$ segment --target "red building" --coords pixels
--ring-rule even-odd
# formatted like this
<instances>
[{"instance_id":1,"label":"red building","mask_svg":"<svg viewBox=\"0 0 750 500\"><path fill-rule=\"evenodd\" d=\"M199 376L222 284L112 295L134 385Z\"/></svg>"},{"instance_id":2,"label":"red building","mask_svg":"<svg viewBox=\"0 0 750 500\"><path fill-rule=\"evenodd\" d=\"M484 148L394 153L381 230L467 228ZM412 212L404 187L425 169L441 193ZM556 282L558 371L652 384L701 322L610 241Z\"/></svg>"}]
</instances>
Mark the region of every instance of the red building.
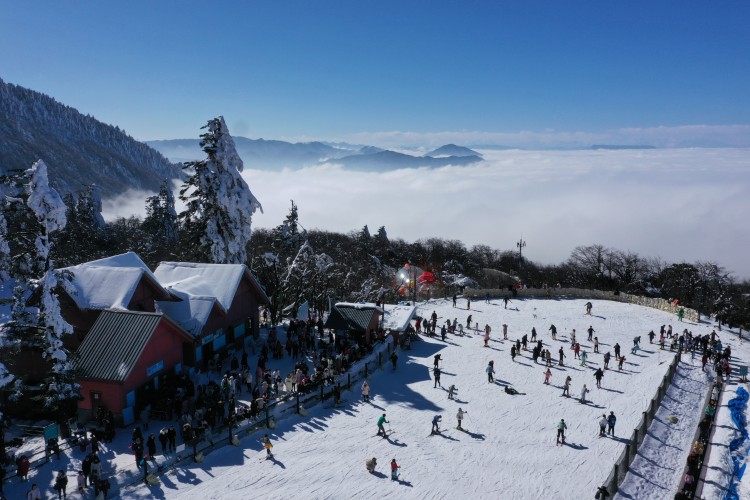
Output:
<instances>
[{"instance_id":1,"label":"red building","mask_svg":"<svg viewBox=\"0 0 750 500\"><path fill-rule=\"evenodd\" d=\"M181 371L184 352L192 349L194 338L162 313L140 312L107 309L101 312L78 349L79 357L75 367L79 372L82 400L79 404L79 416L85 420L94 416L101 405L112 411L121 423L128 424L138 417L138 413L148 403L139 391L146 386L156 390L162 375Z\"/></svg>"}]
</instances>

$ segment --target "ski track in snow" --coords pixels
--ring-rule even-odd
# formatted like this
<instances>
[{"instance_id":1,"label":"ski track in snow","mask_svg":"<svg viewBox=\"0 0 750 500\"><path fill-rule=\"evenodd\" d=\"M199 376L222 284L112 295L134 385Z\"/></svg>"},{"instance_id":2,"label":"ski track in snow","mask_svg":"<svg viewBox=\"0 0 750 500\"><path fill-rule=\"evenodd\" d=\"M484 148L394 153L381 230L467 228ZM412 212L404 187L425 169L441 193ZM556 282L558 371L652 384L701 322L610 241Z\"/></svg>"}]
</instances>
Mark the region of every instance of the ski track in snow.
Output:
<instances>
[{"instance_id":1,"label":"ski track in snow","mask_svg":"<svg viewBox=\"0 0 750 500\"><path fill-rule=\"evenodd\" d=\"M474 321L492 326L494 341L502 337L502 323L509 324L509 340L498 343L504 351L484 348L481 335L448 336L448 344L432 338L413 343L411 351L401 351L398 370L378 370L370 376L373 400L370 404L359 401L359 383L344 395L349 402L337 409L313 408L307 417L294 416L278 422L278 427L269 433L274 444L275 460L256 460L252 450L260 450L259 432L242 438L239 447L228 446L206 455L203 463L186 465L187 472L167 475L174 480L156 487L139 485L122 493L127 498L232 499L240 497L272 499L305 498L441 498L470 497L494 499L590 498L607 477L655 392L674 354L645 343L639 356L629 354L633 339L671 322L676 331L688 327L696 334L710 333L711 325L680 323L669 313L638 306L607 301L594 301L593 317L584 315L586 300L528 300L513 300L519 311L503 309L500 299L488 304L477 302L473 311L451 307L450 301L436 300L420 305L419 314L428 317L434 309L444 318L473 316ZM695 429L690 422L693 402L673 403L706 383L700 371L684 365L662 409L680 417L677 428L689 428L690 439ZM543 384L545 365L534 363L526 351L512 363L508 350L510 342L530 332L533 325L556 362L550 385ZM588 346L586 330L592 324L602 344L600 354L589 353L588 368L578 366L566 338L574 327L579 341ZM625 371L607 370L598 390L592 373L602 362L602 355L618 341L627 358ZM617 417L616 439L598 437L598 417L613 410ZM376 419L385 411L394 432L386 439L375 437ZM444 389L432 387L433 356L441 352ZM555 446L556 426L561 417L568 423L566 446ZM642 449L642 456L656 461L666 447L659 443ZM442 414L443 435L429 436L433 415ZM676 432L658 436L670 445L688 450ZM653 481L674 486L675 479L664 466ZM390 480L390 461L394 457L402 467L399 482ZM467 432L457 431L455 416L459 406L468 412L462 423ZM572 375L571 398L561 397L563 378ZM496 384L488 383L484 367L494 359ZM366 473L364 461L374 456L378 459L377 474ZM586 406L578 401L583 382L591 389ZM566 352L566 367L557 367L557 351L562 344ZM506 382L527 395L507 395L503 389ZM458 387L455 401L448 400L446 390L453 383ZM558 340L552 341L548 329L552 322L558 327ZM656 498L645 488L632 498ZM682 470L684 458L669 466Z\"/></svg>"}]
</instances>

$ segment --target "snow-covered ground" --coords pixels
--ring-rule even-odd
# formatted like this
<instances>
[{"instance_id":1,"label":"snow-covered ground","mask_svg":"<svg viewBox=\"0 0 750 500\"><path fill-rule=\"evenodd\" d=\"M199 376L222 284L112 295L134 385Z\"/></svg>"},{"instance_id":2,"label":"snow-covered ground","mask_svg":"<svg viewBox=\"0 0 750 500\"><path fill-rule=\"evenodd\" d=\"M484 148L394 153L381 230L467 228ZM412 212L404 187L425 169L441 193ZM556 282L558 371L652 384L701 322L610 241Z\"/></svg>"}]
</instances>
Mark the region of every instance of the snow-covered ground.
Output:
<instances>
[{"instance_id":1,"label":"snow-covered ground","mask_svg":"<svg viewBox=\"0 0 750 500\"><path fill-rule=\"evenodd\" d=\"M361 402L358 388L344 395L346 401L339 409L316 407L305 417L294 415L280 421L271 434L275 459L267 461L259 441L265 431L241 435L240 447L227 446L207 454L201 464L185 462L160 477L160 486L130 485L120 492L123 498L357 498L451 498L458 495L485 498L590 498L605 480L662 379L674 354L649 344L646 333L670 322L676 330L689 327L695 334L710 333L712 324L681 323L667 313L639 306L606 301L594 301L593 316L584 316L586 300L513 300L505 310L501 300L477 301L468 312L462 299L454 309L449 301L438 300L420 305L419 314L426 317L436 310L439 324L456 317L464 325L469 313L473 322L493 327L488 349L478 332L463 336L449 335L446 343L434 338L413 343L411 351L401 351L398 370L379 370L369 377L374 396L371 404ZM630 474L623 484L622 498L671 498L680 479L709 378L686 356L633 466L638 475ZM533 363L528 352L511 362L510 344L534 327L555 360L550 386L543 384L545 367ZM627 358L622 373L612 361L600 389L596 389L593 371L618 341ZM597 418L612 411L618 416L615 438L599 438ZM583 349L589 353L588 368L573 360L568 337L574 327ZM132 456L107 454L104 474L132 466ZM377 418L385 411L393 432L387 440L375 436ZM555 446L556 425L562 417L568 425L567 446ZM433 355L442 354L442 388L435 386L432 376ZM732 344L736 364L747 364L750 347ZM389 481L388 463L395 457L401 467L401 482ZM601 343L602 354L594 354L585 330L591 325ZM436 414L443 415L443 434L430 436L431 419ZM484 370L489 360L495 360L497 383L489 384ZM30 479L50 479L42 483L50 494L51 469L47 466ZM633 337L639 335L646 341L638 355L629 354ZM455 414L459 407L467 411L463 432L456 429ZM5 487L12 499L29 488L15 482ZM378 459L377 474L367 474L363 462L372 456ZM589 404L580 404L577 399L584 382L591 390ZM561 397L564 376L572 376L571 398ZM455 402L447 399L446 389L452 383L459 388ZM565 367L556 366L557 350L565 348ZM504 385L511 385L523 394L512 396L504 393ZM548 329L551 323L558 327L558 340L553 342ZM509 324L509 341L502 341L502 323ZM668 416L677 416L677 423L669 424ZM706 498L721 498L706 490ZM75 469L74 460L65 464Z\"/></svg>"}]
</instances>

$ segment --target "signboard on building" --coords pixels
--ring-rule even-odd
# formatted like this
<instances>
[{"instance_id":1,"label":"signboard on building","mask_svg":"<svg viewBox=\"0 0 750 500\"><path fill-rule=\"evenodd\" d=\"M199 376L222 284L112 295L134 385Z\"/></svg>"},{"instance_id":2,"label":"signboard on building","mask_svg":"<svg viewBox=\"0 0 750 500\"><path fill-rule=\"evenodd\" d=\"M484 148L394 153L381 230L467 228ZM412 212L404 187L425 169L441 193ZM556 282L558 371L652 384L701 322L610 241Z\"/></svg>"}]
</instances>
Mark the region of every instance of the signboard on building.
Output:
<instances>
[{"instance_id":1,"label":"signboard on building","mask_svg":"<svg viewBox=\"0 0 750 500\"><path fill-rule=\"evenodd\" d=\"M163 360L160 360L160 361L146 369L147 376L150 377L162 370L164 368L164 364Z\"/></svg>"}]
</instances>

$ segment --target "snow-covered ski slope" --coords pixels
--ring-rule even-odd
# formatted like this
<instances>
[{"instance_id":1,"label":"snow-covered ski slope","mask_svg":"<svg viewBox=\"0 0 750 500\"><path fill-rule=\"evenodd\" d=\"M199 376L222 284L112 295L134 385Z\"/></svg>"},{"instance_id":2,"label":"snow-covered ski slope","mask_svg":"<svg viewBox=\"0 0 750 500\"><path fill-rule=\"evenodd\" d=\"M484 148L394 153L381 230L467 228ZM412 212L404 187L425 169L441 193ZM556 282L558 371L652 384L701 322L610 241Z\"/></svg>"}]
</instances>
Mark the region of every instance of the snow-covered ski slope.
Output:
<instances>
[{"instance_id":1,"label":"snow-covered ski slope","mask_svg":"<svg viewBox=\"0 0 750 500\"><path fill-rule=\"evenodd\" d=\"M489 348L485 348L479 332L463 336L448 335L447 342L429 338L413 344L412 350L400 352L399 369L378 371L371 375L372 403L361 403L359 387L343 395L347 402L337 409L318 407L306 417L295 416L281 421L271 433L275 458L267 461L257 433L243 438L239 447L227 447L207 455L203 463L189 465L163 476L160 487L139 486L122 493L131 498L194 498L198 499L273 498L453 498L562 499L591 498L608 474L655 392L674 354L649 344L647 333L669 323L676 332L688 327L694 334L711 332L711 326L677 322L677 318L664 312L639 306L606 301L594 301L592 316L585 315L585 300L513 300L505 310L501 300L476 301L469 312L461 298L457 309L449 301L439 300L420 305L419 314L426 317L436 310L439 325L449 318L465 325L468 313L474 322L493 328ZM535 328L555 361L550 385L543 385L545 367L532 361L529 350L511 362L510 343ZM618 341L627 358L622 373L613 358L600 389L596 388L593 371ZM617 415L616 438L599 438L597 418L612 411ZM589 367L581 367L570 349L569 334L574 327L583 350L589 353ZM385 411L393 432L387 440L376 436L376 419ZM567 446L555 446L556 423L563 417L568 425ZM432 376L433 355L442 354L442 388L435 388ZM390 481L388 465L394 457L402 468L400 482ZM601 354L594 354L586 332L591 324L601 344ZM442 415L444 432L430 437L431 419L436 414ZM459 407L468 412L464 422L465 433L456 429L455 414ZM490 360L495 360L496 383L488 383L485 368ZM374 456L379 460L376 474L366 473L364 461ZM564 376L572 376L571 398L561 397ZM643 349L635 355L629 354L633 337L641 335ZM588 405L577 402L584 382L590 389ZM455 402L447 399L446 389L452 383L459 388ZM556 366L559 346L565 347L565 367ZM502 390L507 383L523 394L511 396ZM552 341L548 329L552 323L558 327L557 341ZM502 323L509 325L509 341L502 341ZM682 470L684 459L672 466Z\"/></svg>"}]
</instances>

